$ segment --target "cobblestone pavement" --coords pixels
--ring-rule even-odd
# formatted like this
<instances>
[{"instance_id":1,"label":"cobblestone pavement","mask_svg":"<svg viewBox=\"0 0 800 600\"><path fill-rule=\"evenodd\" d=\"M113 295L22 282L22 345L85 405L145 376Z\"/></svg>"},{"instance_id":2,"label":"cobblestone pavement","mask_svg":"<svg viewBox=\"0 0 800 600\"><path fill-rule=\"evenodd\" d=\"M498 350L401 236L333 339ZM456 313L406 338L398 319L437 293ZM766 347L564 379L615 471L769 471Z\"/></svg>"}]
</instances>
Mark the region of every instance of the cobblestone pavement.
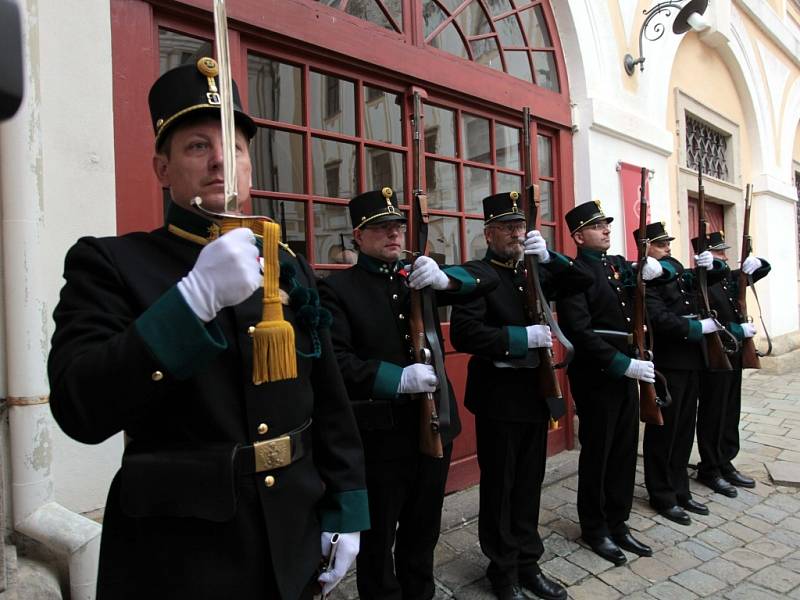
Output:
<instances>
[{"instance_id":1,"label":"cobblestone pavement","mask_svg":"<svg viewBox=\"0 0 800 600\"><path fill-rule=\"evenodd\" d=\"M731 600L800 599L800 488L774 484L766 467L778 461L793 468L800 464L800 372L775 376L747 370L744 380L740 454L736 462L740 471L758 480L754 490L739 489L736 499L719 495L692 479L691 489L695 499L708 505L710 516L691 515L692 525L683 527L661 517L648 506L640 455L633 508L629 524L636 537L654 548L654 557L642 558L626 552L628 563L618 568L594 554L581 542L576 509L577 451L564 452L549 460L545 487L542 492L540 531L546 550L539 564L548 575L565 585L572 599L688 600L699 597ZM477 543L477 487L447 496L436 558L437 598L493 599L485 573L487 563ZM358 598L352 572L332 596L339 600ZM695 447L692 464L698 459Z\"/></svg>"}]
</instances>

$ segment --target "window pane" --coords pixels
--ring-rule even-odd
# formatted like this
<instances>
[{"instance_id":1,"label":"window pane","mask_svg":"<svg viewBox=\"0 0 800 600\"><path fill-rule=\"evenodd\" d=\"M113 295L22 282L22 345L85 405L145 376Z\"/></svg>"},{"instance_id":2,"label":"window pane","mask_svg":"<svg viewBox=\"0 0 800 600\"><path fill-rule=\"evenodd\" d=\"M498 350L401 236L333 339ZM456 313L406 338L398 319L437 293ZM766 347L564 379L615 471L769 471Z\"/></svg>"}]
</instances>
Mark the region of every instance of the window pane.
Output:
<instances>
[{"instance_id":1,"label":"window pane","mask_svg":"<svg viewBox=\"0 0 800 600\"><path fill-rule=\"evenodd\" d=\"M558 92L560 89L558 82L556 67L554 57L552 52L539 52L537 51L533 53L534 70L537 84L542 87Z\"/></svg>"},{"instance_id":2,"label":"window pane","mask_svg":"<svg viewBox=\"0 0 800 600\"><path fill-rule=\"evenodd\" d=\"M248 58L249 108L251 116L298 125L302 125L302 100L301 69L296 67L251 54Z\"/></svg>"},{"instance_id":3,"label":"window pane","mask_svg":"<svg viewBox=\"0 0 800 600\"><path fill-rule=\"evenodd\" d=\"M386 186L391 187L395 192L398 203L402 205L405 201L403 192L405 185L404 153L394 152L379 148L366 148L366 177L368 190L380 189Z\"/></svg>"},{"instance_id":4,"label":"window pane","mask_svg":"<svg viewBox=\"0 0 800 600\"><path fill-rule=\"evenodd\" d=\"M529 59L529 53L526 51L505 51L506 67L509 74L515 77L533 84Z\"/></svg>"},{"instance_id":5,"label":"window pane","mask_svg":"<svg viewBox=\"0 0 800 600\"><path fill-rule=\"evenodd\" d=\"M488 164L491 164L490 140L489 131L489 121L486 119L466 114L462 115L462 139L464 147L463 155L465 159Z\"/></svg>"},{"instance_id":6,"label":"window pane","mask_svg":"<svg viewBox=\"0 0 800 600\"><path fill-rule=\"evenodd\" d=\"M491 194L491 172L488 170L464 166L464 208L465 212L470 213L483 214L482 200Z\"/></svg>"},{"instance_id":7,"label":"window pane","mask_svg":"<svg viewBox=\"0 0 800 600\"><path fill-rule=\"evenodd\" d=\"M253 166L253 182L256 189L268 191L299 193L304 193L304 162L303 135L266 128L260 128L251 144L251 159Z\"/></svg>"},{"instance_id":8,"label":"window pane","mask_svg":"<svg viewBox=\"0 0 800 600\"><path fill-rule=\"evenodd\" d=\"M553 177L552 162L552 157L551 140L548 136L537 135L537 146L538 172L540 177Z\"/></svg>"},{"instance_id":9,"label":"window pane","mask_svg":"<svg viewBox=\"0 0 800 600\"><path fill-rule=\"evenodd\" d=\"M541 6L537 5L528 10L523 11L519 13L524 28L529 42L529 46L538 48L547 47L551 47L552 45Z\"/></svg>"},{"instance_id":10,"label":"window pane","mask_svg":"<svg viewBox=\"0 0 800 600\"><path fill-rule=\"evenodd\" d=\"M252 197L253 215L261 215L268 216L280 225L282 240L296 253L307 256L305 221L305 203L257 197ZM284 228L286 233L284 238Z\"/></svg>"},{"instance_id":11,"label":"window pane","mask_svg":"<svg viewBox=\"0 0 800 600\"><path fill-rule=\"evenodd\" d=\"M314 203L313 209L314 213L314 239L315 261L319 263L336 264L355 264L357 255L353 248L352 229L347 206L319 203Z\"/></svg>"},{"instance_id":12,"label":"window pane","mask_svg":"<svg viewBox=\"0 0 800 600\"><path fill-rule=\"evenodd\" d=\"M355 135L355 118L354 93L355 87L352 82L328 75L312 72L310 77L311 89L310 103L311 107L311 127L322 130L336 132L348 135Z\"/></svg>"},{"instance_id":13,"label":"window pane","mask_svg":"<svg viewBox=\"0 0 800 600\"><path fill-rule=\"evenodd\" d=\"M515 191L522 192L523 181L521 176L498 172L497 175L497 193Z\"/></svg>"},{"instance_id":14,"label":"window pane","mask_svg":"<svg viewBox=\"0 0 800 600\"><path fill-rule=\"evenodd\" d=\"M502 71L502 65L496 39L493 37L472 41L471 46L474 61L494 69Z\"/></svg>"},{"instance_id":15,"label":"window pane","mask_svg":"<svg viewBox=\"0 0 800 600\"><path fill-rule=\"evenodd\" d=\"M467 254L466 260L475 260L483 258L486 253L486 246L484 234L484 223L482 220L466 219L466 241L465 245Z\"/></svg>"},{"instance_id":16,"label":"window pane","mask_svg":"<svg viewBox=\"0 0 800 600\"><path fill-rule=\"evenodd\" d=\"M516 15L512 15L495 23L501 44L505 48L510 46L515 47L525 47L527 46L518 22Z\"/></svg>"},{"instance_id":17,"label":"window pane","mask_svg":"<svg viewBox=\"0 0 800 600\"><path fill-rule=\"evenodd\" d=\"M461 264L460 254L459 229L459 219L455 217L432 216L429 223L428 240L431 247L430 256L440 264Z\"/></svg>"},{"instance_id":18,"label":"window pane","mask_svg":"<svg viewBox=\"0 0 800 600\"><path fill-rule=\"evenodd\" d=\"M431 159L426 159L426 180L429 204L429 208L443 210L450 210L454 211L458 210L457 186L457 170L456 165Z\"/></svg>"},{"instance_id":19,"label":"window pane","mask_svg":"<svg viewBox=\"0 0 800 600\"><path fill-rule=\"evenodd\" d=\"M201 57L213 55L211 43L205 40L160 28L159 33L159 73L161 74L177 66L196 63Z\"/></svg>"},{"instance_id":20,"label":"window pane","mask_svg":"<svg viewBox=\"0 0 800 600\"><path fill-rule=\"evenodd\" d=\"M551 226L543 225L539 228L542 236L546 241L547 247L555 250L556 246L555 231L555 227Z\"/></svg>"},{"instance_id":21,"label":"window pane","mask_svg":"<svg viewBox=\"0 0 800 600\"><path fill-rule=\"evenodd\" d=\"M368 21L385 28L390 29L394 29L379 7L377 5L375 0L349 0L346 7L345 12L349 14Z\"/></svg>"},{"instance_id":22,"label":"window pane","mask_svg":"<svg viewBox=\"0 0 800 600\"><path fill-rule=\"evenodd\" d=\"M366 138L396 145L402 145L402 111L399 101L399 95L368 86L364 86L364 109L365 127L364 134Z\"/></svg>"},{"instance_id":23,"label":"window pane","mask_svg":"<svg viewBox=\"0 0 800 600\"><path fill-rule=\"evenodd\" d=\"M446 15L438 5L432 0L423 0L422 12L425 26L425 35L426 39L446 18Z\"/></svg>"},{"instance_id":24,"label":"window pane","mask_svg":"<svg viewBox=\"0 0 800 600\"><path fill-rule=\"evenodd\" d=\"M500 124L496 124L495 133L496 157L496 164L501 167L521 170L520 163L520 133L519 129Z\"/></svg>"},{"instance_id":25,"label":"window pane","mask_svg":"<svg viewBox=\"0 0 800 600\"><path fill-rule=\"evenodd\" d=\"M464 42L454 25L450 23L435 37L430 42L431 46L442 50L465 59L469 60L469 56L464 45Z\"/></svg>"},{"instance_id":26,"label":"window pane","mask_svg":"<svg viewBox=\"0 0 800 600\"><path fill-rule=\"evenodd\" d=\"M356 167L356 145L317 138L312 138L313 191L314 194L336 198L352 198L356 193L357 186Z\"/></svg>"},{"instance_id":27,"label":"window pane","mask_svg":"<svg viewBox=\"0 0 800 600\"><path fill-rule=\"evenodd\" d=\"M540 192L540 221L554 221L553 206L553 183L549 181L543 181L539 180Z\"/></svg>"},{"instance_id":28,"label":"window pane","mask_svg":"<svg viewBox=\"0 0 800 600\"><path fill-rule=\"evenodd\" d=\"M493 17L502 14L511 10L512 8L509 0L484 0L491 13Z\"/></svg>"},{"instance_id":29,"label":"window pane","mask_svg":"<svg viewBox=\"0 0 800 600\"><path fill-rule=\"evenodd\" d=\"M383 0L384 5L395 20L400 28L403 29L403 0Z\"/></svg>"},{"instance_id":30,"label":"window pane","mask_svg":"<svg viewBox=\"0 0 800 600\"><path fill-rule=\"evenodd\" d=\"M441 4L443 4L451 14L466 1L471 2L475 0L440 0Z\"/></svg>"},{"instance_id":31,"label":"window pane","mask_svg":"<svg viewBox=\"0 0 800 600\"><path fill-rule=\"evenodd\" d=\"M479 2L473 1L456 16L455 20L459 25L464 34L469 37L487 33L491 31L490 23Z\"/></svg>"},{"instance_id":32,"label":"window pane","mask_svg":"<svg viewBox=\"0 0 800 600\"><path fill-rule=\"evenodd\" d=\"M424 110L425 148L426 152L447 156L457 156L455 151L456 145L455 126L454 111L425 104Z\"/></svg>"}]
</instances>

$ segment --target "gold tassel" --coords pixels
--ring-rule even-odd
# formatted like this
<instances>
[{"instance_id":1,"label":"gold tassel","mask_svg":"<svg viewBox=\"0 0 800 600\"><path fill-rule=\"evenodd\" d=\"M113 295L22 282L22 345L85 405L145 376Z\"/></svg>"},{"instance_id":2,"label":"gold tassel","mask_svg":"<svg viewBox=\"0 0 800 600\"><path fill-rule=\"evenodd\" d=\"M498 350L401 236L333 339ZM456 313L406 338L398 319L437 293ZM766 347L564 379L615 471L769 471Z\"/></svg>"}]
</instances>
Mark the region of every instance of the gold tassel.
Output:
<instances>
[{"instance_id":1,"label":"gold tassel","mask_svg":"<svg viewBox=\"0 0 800 600\"><path fill-rule=\"evenodd\" d=\"M290 323L283 319L283 311L279 294L279 284L280 266L278 258L278 244L280 237L280 226L273 222L263 221L264 292L262 321L257 324L253 333L254 349L253 381L255 385L297 377L297 371L294 330Z\"/></svg>"}]
</instances>

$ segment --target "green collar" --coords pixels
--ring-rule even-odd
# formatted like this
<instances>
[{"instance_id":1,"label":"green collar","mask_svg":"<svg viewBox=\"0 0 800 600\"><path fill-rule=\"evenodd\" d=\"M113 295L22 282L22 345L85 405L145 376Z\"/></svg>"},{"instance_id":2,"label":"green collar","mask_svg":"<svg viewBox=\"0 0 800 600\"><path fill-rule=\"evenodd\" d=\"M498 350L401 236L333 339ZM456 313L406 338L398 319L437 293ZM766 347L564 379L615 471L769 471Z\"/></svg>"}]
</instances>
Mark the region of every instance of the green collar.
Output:
<instances>
[{"instance_id":1,"label":"green collar","mask_svg":"<svg viewBox=\"0 0 800 600\"><path fill-rule=\"evenodd\" d=\"M370 256L362 252L359 252L357 264L362 268L371 273L385 274L394 273L403 265L398 261L391 263L387 263L379 259Z\"/></svg>"},{"instance_id":2,"label":"green collar","mask_svg":"<svg viewBox=\"0 0 800 600\"><path fill-rule=\"evenodd\" d=\"M584 248L578 248L578 254L586 257L593 260L600 261L606 258L606 252L602 251L592 250Z\"/></svg>"},{"instance_id":3,"label":"green collar","mask_svg":"<svg viewBox=\"0 0 800 600\"><path fill-rule=\"evenodd\" d=\"M213 229L219 227L203 217L195 213L185 209L171 201L167 208L165 220L165 225L169 227L170 225L190 234L206 239L211 237Z\"/></svg>"},{"instance_id":4,"label":"green collar","mask_svg":"<svg viewBox=\"0 0 800 600\"><path fill-rule=\"evenodd\" d=\"M517 258L504 259L495 253L489 248L487 248L485 259L495 265L510 269L516 269L519 262Z\"/></svg>"}]
</instances>

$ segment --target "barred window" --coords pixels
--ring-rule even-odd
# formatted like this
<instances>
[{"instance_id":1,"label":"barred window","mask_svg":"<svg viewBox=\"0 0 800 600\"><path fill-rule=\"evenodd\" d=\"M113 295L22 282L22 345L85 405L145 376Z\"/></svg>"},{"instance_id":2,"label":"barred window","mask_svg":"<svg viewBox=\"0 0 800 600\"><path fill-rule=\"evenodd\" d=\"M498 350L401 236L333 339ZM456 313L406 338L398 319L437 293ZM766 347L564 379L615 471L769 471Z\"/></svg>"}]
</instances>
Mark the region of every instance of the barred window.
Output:
<instances>
[{"instance_id":1,"label":"barred window","mask_svg":"<svg viewBox=\"0 0 800 600\"><path fill-rule=\"evenodd\" d=\"M701 121L694 118L686 113L686 166L696 171L701 167L703 173L724 181L731 181L728 163L728 151L730 135L722 132Z\"/></svg>"}]
</instances>

